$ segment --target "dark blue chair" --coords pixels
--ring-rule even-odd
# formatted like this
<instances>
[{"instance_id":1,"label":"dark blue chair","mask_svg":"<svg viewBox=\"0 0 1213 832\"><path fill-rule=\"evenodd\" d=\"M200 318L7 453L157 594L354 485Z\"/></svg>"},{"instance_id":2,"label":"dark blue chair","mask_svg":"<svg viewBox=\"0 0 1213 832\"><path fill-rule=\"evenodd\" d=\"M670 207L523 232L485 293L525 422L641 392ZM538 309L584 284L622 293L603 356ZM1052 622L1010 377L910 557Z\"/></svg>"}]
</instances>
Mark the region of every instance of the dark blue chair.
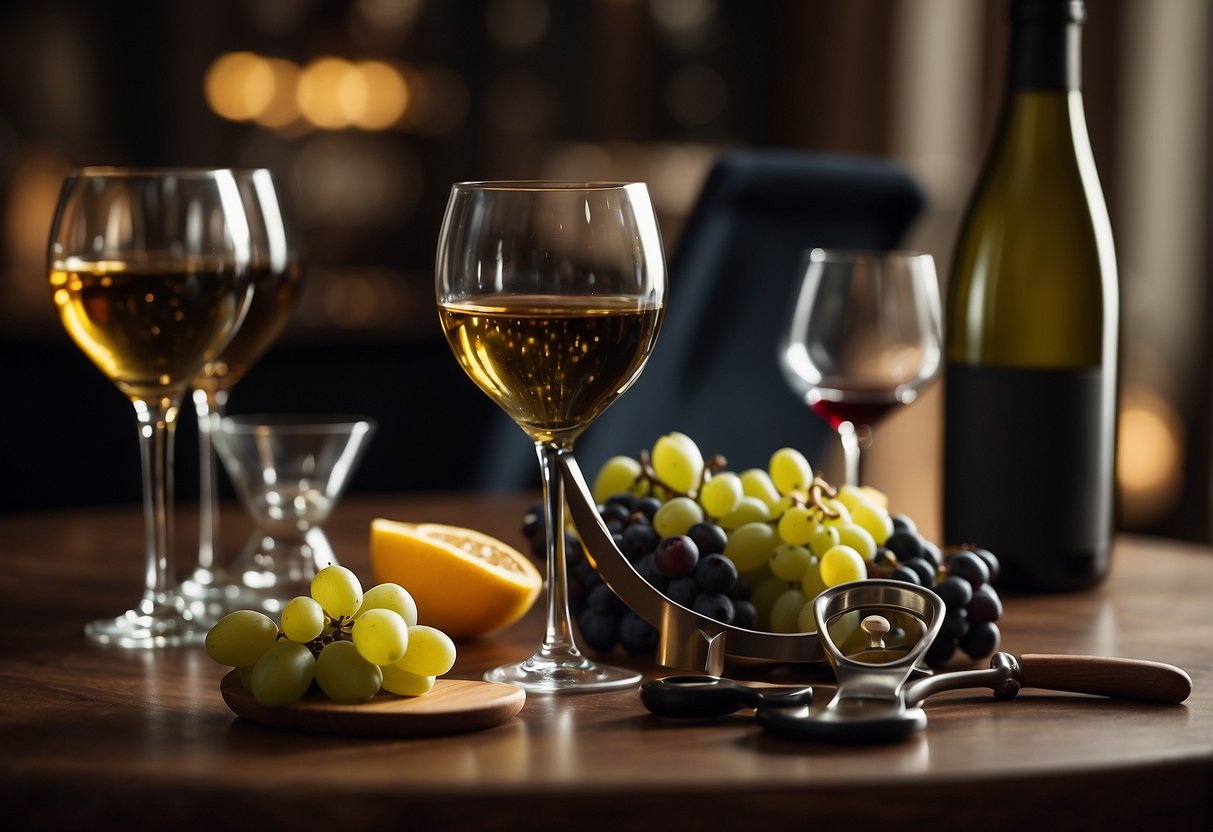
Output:
<instances>
[{"instance_id":1,"label":"dark blue chair","mask_svg":"<svg viewBox=\"0 0 1213 832\"><path fill-rule=\"evenodd\" d=\"M788 305L798 282L805 251L814 247L881 250L895 247L925 203L923 192L908 172L888 161L858 157L769 150L740 150L723 153L713 166L668 267L670 282L666 317L657 344L642 376L576 443L576 456L590 480L608 457L618 454L636 455L664 433L678 429L695 440L705 455L724 454L733 470L766 466L772 451L785 445L800 448L815 464L832 433L787 386L777 364L777 348ZM502 413L492 426L474 485L486 488L534 487L539 480L534 454L522 432Z\"/></svg>"}]
</instances>

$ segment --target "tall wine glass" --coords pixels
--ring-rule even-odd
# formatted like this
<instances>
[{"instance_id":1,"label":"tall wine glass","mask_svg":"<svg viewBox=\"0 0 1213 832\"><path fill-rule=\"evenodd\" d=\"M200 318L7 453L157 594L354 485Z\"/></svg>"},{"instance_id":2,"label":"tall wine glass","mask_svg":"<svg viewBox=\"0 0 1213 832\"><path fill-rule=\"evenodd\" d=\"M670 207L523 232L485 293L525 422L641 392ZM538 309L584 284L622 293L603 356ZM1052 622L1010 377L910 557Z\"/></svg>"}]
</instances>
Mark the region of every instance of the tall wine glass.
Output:
<instances>
[{"instance_id":1,"label":"tall wine glass","mask_svg":"<svg viewBox=\"0 0 1213 832\"><path fill-rule=\"evenodd\" d=\"M902 251L874 252L811 250L781 339L779 362L788 383L840 436L844 450L846 483L861 485L860 452L870 444L874 425L892 409L913 402L921 388L939 373L941 357L940 298L934 261L930 254Z\"/></svg>"},{"instance_id":2,"label":"tall wine glass","mask_svg":"<svg viewBox=\"0 0 1213 832\"><path fill-rule=\"evenodd\" d=\"M542 477L547 538L547 627L541 648L527 660L490 671L485 678L540 692L591 691L630 686L640 680L636 672L593 663L579 652L570 626L564 548L564 497L557 461L572 452L574 440L638 377L655 342L663 315L667 283L661 240L646 185L639 183L486 182L454 184L446 210L437 250L436 289L441 326L458 361L473 381L521 427L534 443Z\"/></svg>"},{"instance_id":3,"label":"tall wine glass","mask_svg":"<svg viewBox=\"0 0 1213 832\"><path fill-rule=\"evenodd\" d=\"M61 322L75 343L132 402L137 418L142 461L146 534L146 585L138 605L116 618L91 622L84 630L91 639L133 647L165 646L201 639L208 623L190 610L175 586L172 540L172 442L181 399L202 366L223 347L246 308L248 298L249 228L235 179L228 170L86 168L68 171L61 192L49 242L50 287Z\"/></svg>"},{"instance_id":4,"label":"tall wine glass","mask_svg":"<svg viewBox=\"0 0 1213 832\"><path fill-rule=\"evenodd\" d=\"M278 187L271 171L264 169L246 169L233 171L246 212L250 234L250 279L252 295L243 321L222 351L206 363L193 382L193 398L198 424L200 483L199 544L196 568L182 584L182 591L192 599L222 603L224 591L235 593L236 587L224 586L228 579L219 574L215 549L219 536L218 478L213 436L225 412L230 392L281 333L297 300L302 270L298 253L283 214Z\"/></svg>"}]
</instances>

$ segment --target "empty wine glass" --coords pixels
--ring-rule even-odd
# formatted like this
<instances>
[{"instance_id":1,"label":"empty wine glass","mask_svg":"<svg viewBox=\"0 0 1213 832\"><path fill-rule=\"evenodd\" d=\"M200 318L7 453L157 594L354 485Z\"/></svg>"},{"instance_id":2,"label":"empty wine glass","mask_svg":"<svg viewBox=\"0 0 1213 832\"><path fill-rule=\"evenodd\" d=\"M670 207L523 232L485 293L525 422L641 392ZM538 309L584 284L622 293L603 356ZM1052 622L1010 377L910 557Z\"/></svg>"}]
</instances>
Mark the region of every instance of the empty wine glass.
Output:
<instances>
[{"instance_id":1,"label":"empty wine glass","mask_svg":"<svg viewBox=\"0 0 1213 832\"><path fill-rule=\"evenodd\" d=\"M132 402L138 419L146 522L146 581L143 596L135 607L118 617L88 623L85 634L97 641L136 647L164 646L201 639L209 623L190 609L176 587L172 542L172 476L174 431L182 397L199 371L226 344L248 301L249 227L236 183L231 170L82 168L68 172L61 191L49 242L50 285L60 321L77 345Z\"/></svg>"},{"instance_id":2,"label":"empty wine glass","mask_svg":"<svg viewBox=\"0 0 1213 832\"><path fill-rule=\"evenodd\" d=\"M635 685L641 677L633 671L597 664L584 657L574 641L568 608L564 547L564 497L558 466L561 456L572 453L574 441L640 374L656 339L663 313L667 282L662 246L647 187L640 183L485 182L454 184L447 206L437 250L436 289L441 326L457 359L470 378L519 425L535 444L542 478L547 539L547 625L542 646L529 660L491 670L485 678L539 692L594 691Z\"/></svg>"},{"instance_id":3,"label":"empty wine glass","mask_svg":"<svg viewBox=\"0 0 1213 832\"><path fill-rule=\"evenodd\" d=\"M212 436L225 413L230 392L281 333L297 300L302 271L297 251L284 218L278 187L272 173L267 169L233 170L247 214L250 232L250 280L253 292L245 316L230 341L217 356L207 362L194 381L193 399L198 425L200 483L199 496L199 543L196 567L182 584L182 593L196 601L221 603L228 579L217 566L219 527L218 477Z\"/></svg>"},{"instance_id":4,"label":"empty wine glass","mask_svg":"<svg viewBox=\"0 0 1213 832\"><path fill-rule=\"evenodd\" d=\"M375 430L374 420L355 416L278 414L223 417L213 433L215 445L240 499L256 525L244 549L227 570L230 583L219 589L228 608L252 607L277 614L292 597L309 594L310 581L319 569L339 562L322 527L339 500Z\"/></svg>"},{"instance_id":5,"label":"empty wine glass","mask_svg":"<svg viewBox=\"0 0 1213 832\"><path fill-rule=\"evenodd\" d=\"M861 485L860 452L870 444L874 425L894 408L913 402L921 388L939 373L941 358L940 298L934 261L930 254L899 251L870 252L811 250L780 341L779 360L786 381L799 396L839 434L844 450L846 483Z\"/></svg>"}]
</instances>

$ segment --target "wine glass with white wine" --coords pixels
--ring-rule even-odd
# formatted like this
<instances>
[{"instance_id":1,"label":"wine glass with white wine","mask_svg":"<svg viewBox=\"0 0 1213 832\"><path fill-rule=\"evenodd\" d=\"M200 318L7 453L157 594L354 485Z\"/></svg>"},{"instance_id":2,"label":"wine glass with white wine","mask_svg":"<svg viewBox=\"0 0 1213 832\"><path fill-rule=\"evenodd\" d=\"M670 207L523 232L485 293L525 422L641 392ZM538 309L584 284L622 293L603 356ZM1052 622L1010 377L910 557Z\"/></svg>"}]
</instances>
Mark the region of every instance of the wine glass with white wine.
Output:
<instances>
[{"instance_id":1,"label":"wine glass with white wine","mask_svg":"<svg viewBox=\"0 0 1213 832\"><path fill-rule=\"evenodd\" d=\"M476 384L516 422L535 444L543 484L548 576L547 623L543 644L530 659L490 671L485 678L539 692L577 692L607 690L636 684L641 677L633 671L594 663L582 655L575 642L568 609L564 535L564 495L558 466L561 456L572 453L574 441L639 375L655 343L663 315L667 283L661 239L647 188L643 183L481 182L454 184L447 206L437 250L436 293L441 325L459 363Z\"/></svg>"},{"instance_id":2,"label":"wine glass with white wine","mask_svg":"<svg viewBox=\"0 0 1213 832\"><path fill-rule=\"evenodd\" d=\"M173 436L182 398L205 363L223 348L248 305L249 227L236 183L231 170L85 168L68 171L62 187L49 241L49 277L53 300L63 326L77 345L132 402L138 420L146 521L146 585L138 604L117 618L92 621L84 630L93 640L131 647L157 647L201 640L209 623L189 608L177 588L172 546L172 488Z\"/></svg>"}]
</instances>

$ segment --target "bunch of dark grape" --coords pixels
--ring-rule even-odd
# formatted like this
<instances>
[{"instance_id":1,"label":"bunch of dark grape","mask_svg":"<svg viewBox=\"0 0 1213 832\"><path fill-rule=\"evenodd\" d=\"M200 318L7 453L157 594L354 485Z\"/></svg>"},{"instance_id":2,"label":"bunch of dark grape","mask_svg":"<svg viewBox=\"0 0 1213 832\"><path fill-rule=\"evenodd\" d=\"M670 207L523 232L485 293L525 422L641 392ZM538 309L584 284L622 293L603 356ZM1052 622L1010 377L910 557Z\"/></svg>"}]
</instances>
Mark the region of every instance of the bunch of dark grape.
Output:
<instances>
[{"instance_id":1,"label":"bunch of dark grape","mask_svg":"<svg viewBox=\"0 0 1213 832\"><path fill-rule=\"evenodd\" d=\"M685 535L661 536L651 524L661 500L624 493L611 496L598 509L617 546L647 582L676 603L722 622L748 628L754 627L758 614L749 599L750 585L739 575L733 562L722 554L728 538L723 528L707 521L693 525ZM659 639L658 631L633 612L605 585L587 559L577 536L566 534L566 546L570 608L586 646L603 653L619 645L632 656L652 655ZM543 555L545 543L541 506L535 506L528 512L523 530L536 557Z\"/></svg>"},{"instance_id":2,"label":"bunch of dark grape","mask_svg":"<svg viewBox=\"0 0 1213 832\"><path fill-rule=\"evenodd\" d=\"M1000 631L996 623L1002 616L1002 603L992 584L999 576L999 561L990 551L977 547L950 548L945 552L918 533L912 520L904 515L893 515L894 532L879 550L871 571L874 577L886 577L932 588L945 603L945 614L940 631L924 657L932 668L948 663L959 650L972 659L983 659L996 651L1000 643Z\"/></svg>"}]
</instances>

